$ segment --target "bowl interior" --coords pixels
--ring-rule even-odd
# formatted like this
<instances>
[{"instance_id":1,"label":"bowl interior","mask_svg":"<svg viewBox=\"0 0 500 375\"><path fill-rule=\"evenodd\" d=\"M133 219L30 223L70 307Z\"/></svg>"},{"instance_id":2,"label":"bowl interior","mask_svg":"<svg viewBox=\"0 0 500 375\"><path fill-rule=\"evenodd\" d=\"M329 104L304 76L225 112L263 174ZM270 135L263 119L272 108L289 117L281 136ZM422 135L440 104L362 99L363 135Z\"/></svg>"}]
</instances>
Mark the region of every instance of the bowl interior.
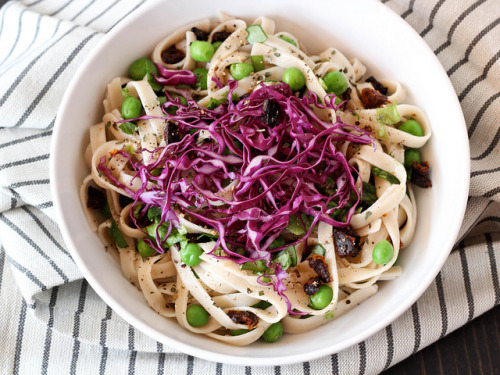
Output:
<instances>
[{"instance_id":1,"label":"bowl interior","mask_svg":"<svg viewBox=\"0 0 500 375\"><path fill-rule=\"evenodd\" d=\"M150 1L111 31L81 67L69 87L58 115L52 147L51 172L52 191L64 238L72 255L83 274L97 292L113 309L130 323L155 339L190 354L210 360L246 365L272 365L305 361L339 351L361 341L390 323L414 303L436 276L447 257L456 237L464 212L468 188L469 165L468 144L463 117L455 93L441 65L422 39L401 19L377 1L367 0L348 2L320 0L313 4L296 0L233 2L218 0L209 2L185 1ZM150 54L154 46L163 36L192 21L205 17L216 17L219 10L250 21L261 14L276 20L277 31L289 31L304 42L311 54L333 45L350 58L358 57L368 68L369 74L399 80L408 91L408 101L424 109L431 123L433 135L422 153L431 166L432 190L417 189L418 209L418 224L414 242L403 251L397 263L405 268L403 274L394 281L382 283L378 293L350 312L320 329L298 335L289 334L273 345L258 342L248 347L233 347L184 330L175 322L164 319L148 307L142 295L123 277L119 265L107 254L98 238L88 227L79 202L78 191L81 182L88 172L82 157L87 143L89 126L100 121L102 114L102 99L106 85L111 79L126 72L131 61ZM346 16L342 15L356 14L356 21Z\"/></svg>"}]
</instances>

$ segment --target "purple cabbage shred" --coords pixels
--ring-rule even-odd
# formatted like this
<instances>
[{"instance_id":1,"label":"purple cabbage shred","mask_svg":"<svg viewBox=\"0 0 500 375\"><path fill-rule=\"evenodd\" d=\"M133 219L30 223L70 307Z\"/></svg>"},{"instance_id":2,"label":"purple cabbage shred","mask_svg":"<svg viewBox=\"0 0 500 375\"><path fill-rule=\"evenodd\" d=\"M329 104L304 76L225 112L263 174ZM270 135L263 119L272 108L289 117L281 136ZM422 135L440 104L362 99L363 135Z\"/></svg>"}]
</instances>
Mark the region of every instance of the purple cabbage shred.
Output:
<instances>
[{"instance_id":1,"label":"purple cabbage shred","mask_svg":"<svg viewBox=\"0 0 500 375\"><path fill-rule=\"evenodd\" d=\"M143 185L135 192L118 181L107 167L104 157L98 168L115 185L135 199L134 205L144 204L141 215L145 215L149 207L156 206L162 209L161 222L169 222L167 235L180 225L177 217L182 214L191 221L218 233L215 249L223 249L226 255L218 257L229 258L238 263L262 259L276 271L271 280L274 290L284 298L292 314L290 303L284 294L286 288L283 282L287 274L278 263L271 263L271 254L283 248L268 249L270 245L287 227L292 216L298 216L306 233L293 241L294 245L303 241L312 233L314 225L321 221L336 227L347 227L360 201L360 193L355 185L357 172L338 148L341 143L372 144L373 140L367 132L353 125L343 124L338 117L329 121L322 120L317 112L323 110L338 110L333 94L324 98L324 105L312 91L300 98L295 97L286 83L260 87L242 100L233 103L233 93L238 81L230 81L227 99L211 110L198 105L195 100L188 98L186 107L170 96L162 106L167 126L177 126L181 140L155 149L153 162L147 165L140 161L135 161L128 153L120 151L113 155L121 155L129 159L129 164ZM158 65L160 76L157 82L172 84L194 84L196 78L191 71L170 71ZM267 124L263 120L263 102L267 99L278 103L281 118L278 124ZM170 114L165 110L173 105L178 107L176 114ZM336 213L344 208L345 220L339 219ZM158 242L153 245L159 253L165 252ZM155 177L151 172L160 167L162 172ZM303 216L310 219L310 228L304 224ZM228 190L224 188L234 180L238 182ZM260 276L259 283L270 286ZM245 249L242 255L236 249ZM144 115L142 119L152 118Z\"/></svg>"}]
</instances>

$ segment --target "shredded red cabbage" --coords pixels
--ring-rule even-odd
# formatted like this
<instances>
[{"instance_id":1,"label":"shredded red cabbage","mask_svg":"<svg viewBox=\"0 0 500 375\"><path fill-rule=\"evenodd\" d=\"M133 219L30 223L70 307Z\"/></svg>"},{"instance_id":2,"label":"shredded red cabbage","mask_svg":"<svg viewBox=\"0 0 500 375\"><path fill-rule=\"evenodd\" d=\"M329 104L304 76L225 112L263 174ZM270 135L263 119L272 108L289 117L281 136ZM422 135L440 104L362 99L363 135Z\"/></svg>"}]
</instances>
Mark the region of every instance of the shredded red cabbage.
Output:
<instances>
[{"instance_id":1,"label":"shredded red cabbage","mask_svg":"<svg viewBox=\"0 0 500 375\"><path fill-rule=\"evenodd\" d=\"M142 188L134 192L115 179L102 160L98 168L116 185L122 188L139 203L145 204L142 214L151 206L162 207L161 222L170 221L168 234L175 227L179 226L178 215L184 215L193 222L216 231L219 235L214 249L222 248L229 258L238 263L263 259L275 270L273 288L291 305L283 293L286 289L282 281L287 275L278 264L271 264L271 254L284 248L268 249L272 242L285 230L293 216L297 216L304 225L305 234L293 243L299 243L308 237L320 220L339 228L348 224L360 200L360 193L355 186L357 172L337 148L340 141L367 144L374 142L368 133L355 126L343 124L338 117L331 122L322 120L315 111L325 109L338 109L333 95L326 96L324 105L312 91L301 98L295 97L287 84L264 85L236 104L232 100L237 81L230 81L227 102L220 104L212 110L199 106L195 100L189 99L186 107L177 99L168 99L163 108L168 126L176 126L182 138L178 141L155 150L156 161L146 166L129 158L132 167L142 182ZM265 120L263 104L266 99L279 104L279 122L269 124ZM227 200L220 197L229 183L238 180ZM342 209L346 210L345 220L339 220L334 213ZM176 114L172 115L165 111L172 106L178 107ZM159 177L150 173L156 168L163 168ZM311 220L308 228L302 219L302 213ZM160 75L166 78L165 68L159 66ZM165 250L157 243L156 250L161 253ZM245 249L243 254L238 254L237 249ZM217 201L224 204L215 205Z\"/></svg>"},{"instance_id":2,"label":"shredded red cabbage","mask_svg":"<svg viewBox=\"0 0 500 375\"><path fill-rule=\"evenodd\" d=\"M159 64L155 64L158 68L159 76L155 76L156 81L162 85L173 86L179 85L181 84L192 85L196 84L196 76L192 71L188 70L171 70L167 69Z\"/></svg>"}]
</instances>

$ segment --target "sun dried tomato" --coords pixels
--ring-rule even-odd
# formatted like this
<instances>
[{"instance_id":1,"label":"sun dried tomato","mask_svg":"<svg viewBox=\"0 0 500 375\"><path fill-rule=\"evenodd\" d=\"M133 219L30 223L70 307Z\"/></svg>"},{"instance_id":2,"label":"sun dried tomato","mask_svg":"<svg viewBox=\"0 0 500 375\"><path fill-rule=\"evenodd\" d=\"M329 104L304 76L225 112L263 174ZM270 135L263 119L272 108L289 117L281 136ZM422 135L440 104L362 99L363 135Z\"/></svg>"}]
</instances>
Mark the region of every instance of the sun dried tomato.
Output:
<instances>
[{"instance_id":1,"label":"sun dried tomato","mask_svg":"<svg viewBox=\"0 0 500 375\"><path fill-rule=\"evenodd\" d=\"M212 36L212 42L223 41L227 39L231 34L230 32L224 30L224 31L215 32Z\"/></svg>"},{"instance_id":2,"label":"sun dried tomato","mask_svg":"<svg viewBox=\"0 0 500 375\"><path fill-rule=\"evenodd\" d=\"M167 64L174 64L179 62L183 60L185 56L184 52L176 48L175 45L173 45L162 51L161 56L163 62Z\"/></svg>"},{"instance_id":3,"label":"sun dried tomato","mask_svg":"<svg viewBox=\"0 0 500 375\"><path fill-rule=\"evenodd\" d=\"M335 248L339 256L342 258L349 256L354 257L358 255L361 249L359 242L360 238L354 230L350 227L339 229L341 228L334 228L334 241Z\"/></svg>"},{"instance_id":4,"label":"sun dried tomato","mask_svg":"<svg viewBox=\"0 0 500 375\"><path fill-rule=\"evenodd\" d=\"M361 100L364 107L368 109L371 109L379 107L385 103L389 101L387 97L376 90L368 88L363 88L362 92L361 93Z\"/></svg>"},{"instance_id":5,"label":"sun dried tomato","mask_svg":"<svg viewBox=\"0 0 500 375\"><path fill-rule=\"evenodd\" d=\"M321 284L321 279L320 276L309 279L304 286L304 292L308 295L312 295L319 291Z\"/></svg>"},{"instance_id":6,"label":"sun dried tomato","mask_svg":"<svg viewBox=\"0 0 500 375\"><path fill-rule=\"evenodd\" d=\"M313 255L312 257L308 259L309 263L309 266L317 273L319 277L324 283L328 283L332 281L332 279L330 275L328 270L328 266L322 256Z\"/></svg>"},{"instance_id":7,"label":"sun dried tomato","mask_svg":"<svg viewBox=\"0 0 500 375\"><path fill-rule=\"evenodd\" d=\"M244 324L248 326L251 328L255 327L258 323L259 319L258 316L253 313L248 311L244 311L230 310L229 312L228 310L228 315L234 323L239 324Z\"/></svg>"},{"instance_id":8,"label":"sun dried tomato","mask_svg":"<svg viewBox=\"0 0 500 375\"><path fill-rule=\"evenodd\" d=\"M372 76L368 77L365 81L371 83L375 90L379 91L382 94L387 96L388 88L384 86L379 82Z\"/></svg>"},{"instance_id":9,"label":"sun dried tomato","mask_svg":"<svg viewBox=\"0 0 500 375\"><path fill-rule=\"evenodd\" d=\"M425 161L421 163L414 161L412 167L411 182L418 186L422 188L429 188L433 186L430 180L427 176L429 169L429 164Z\"/></svg>"},{"instance_id":10,"label":"sun dried tomato","mask_svg":"<svg viewBox=\"0 0 500 375\"><path fill-rule=\"evenodd\" d=\"M106 203L106 199L104 193L100 190L91 186L88 186L87 193L88 191L88 196L87 207L89 208L96 209L100 209L104 207Z\"/></svg>"},{"instance_id":11,"label":"sun dried tomato","mask_svg":"<svg viewBox=\"0 0 500 375\"><path fill-rule=\"evenodd\" d=\"M194 27L190 30L195 34L197 40L203 41L207 41L209 36L209 34L198 28Z\"/></svg>"}]
</instances>

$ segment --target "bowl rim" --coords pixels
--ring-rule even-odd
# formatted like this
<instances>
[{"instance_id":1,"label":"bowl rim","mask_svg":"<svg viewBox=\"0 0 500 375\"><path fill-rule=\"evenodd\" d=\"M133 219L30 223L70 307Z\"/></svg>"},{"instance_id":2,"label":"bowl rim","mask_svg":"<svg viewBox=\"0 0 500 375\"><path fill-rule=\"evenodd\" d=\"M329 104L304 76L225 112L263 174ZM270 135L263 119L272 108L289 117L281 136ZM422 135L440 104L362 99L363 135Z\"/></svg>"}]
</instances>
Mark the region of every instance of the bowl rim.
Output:
<instances>
[{"instance_id":1,"label":"bowl rim","mask_svg":"<svg viewBox=\"0 0 500 375\"><path fill-rule=\"evenodd\" d=\"M449 236L448 246L422 283L405 296L403 303L373 326L369 332L361 332L342 342L338 349L329 347L323 349L292 356L286 355L275 357L261 357L249 355L245 356L239 356L217 353L215 359L213 352L186 344L174 338L161 334L139 320L122 305L115 296L103 289L93 274L91 269L86 265L79 253L77 245L65 218L67 214L64 210L62 197L58 189L61 179L58 167L60 163L57 146L61 141L61 132L63 121L73 94L77 89L77 84L89 62L97 58L104 46L125 28L129 22L161 4L162 0L153 0L145 3L121 21L101 39L97 46L92 50L78 68L67 89L59 108L56 119L52 138L49 163L50 187L57 219L64 240L73 259L84 277L101 298L116 312L130 324L154 339L183 352L206 360L238 365L266 366L298 363L315 359L334 353L357 344L371 336L390 324L411 307L432 283L446 261L458 234L465 212L468 194L470 179L467 177L466 182L457 188L463 200L457 202L457 215L450 224L451 232ZM437 57L419 34L396 13L383 4L376 0L364 0L379 11L391 16L399 26L414 34L420 42L420 48L426 49L429 56L441 69L440 73L448 78L442 82L447 86L442 89L447 91L450 96L455 98L454 105L454 111L460 115L462 121L457 127L462 133L461 139L467 147L463 147L462 168L466 177L470 175L470 159L466 126L461 107L452 84Z\"/></svg>"}]
</instances>

